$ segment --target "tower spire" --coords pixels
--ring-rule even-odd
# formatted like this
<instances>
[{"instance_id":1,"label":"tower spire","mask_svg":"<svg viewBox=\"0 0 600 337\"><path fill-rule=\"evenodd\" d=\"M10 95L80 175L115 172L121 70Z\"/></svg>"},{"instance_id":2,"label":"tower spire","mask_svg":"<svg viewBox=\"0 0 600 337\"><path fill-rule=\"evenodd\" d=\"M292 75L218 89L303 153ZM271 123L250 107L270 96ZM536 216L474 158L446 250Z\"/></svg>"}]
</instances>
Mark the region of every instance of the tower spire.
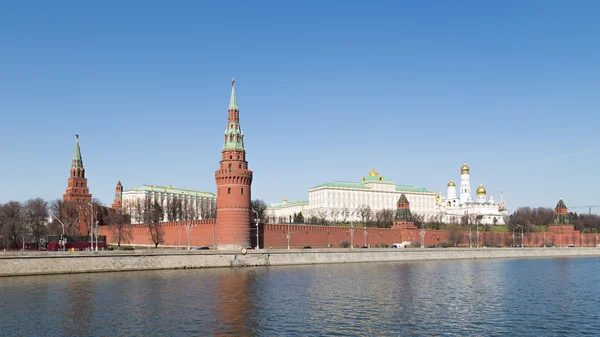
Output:
<instances>
[{"instance_id":1,"label":"tower spire","mask_svg":"<svg viewBox=\"0 0 600 337\"><path fill-rule=\"evenodd\" d=\"M236 79L232 78L232 89L229 107L229 110L238 110L238 109L235 92L235 80Z\"/></svg>"},{"instance_id":2,"label":"tower spire","mask_svg":"<svg viewBox=\"0 0 600 337\"><path fill-rule=\"evenodd\" d=\"M71 168L74 168L83 169L83 164L80 147L79 144L79 136L80 135L76 134L76 141L74 151L74 156L72 162Z\"/></svg>"}]
</instances>

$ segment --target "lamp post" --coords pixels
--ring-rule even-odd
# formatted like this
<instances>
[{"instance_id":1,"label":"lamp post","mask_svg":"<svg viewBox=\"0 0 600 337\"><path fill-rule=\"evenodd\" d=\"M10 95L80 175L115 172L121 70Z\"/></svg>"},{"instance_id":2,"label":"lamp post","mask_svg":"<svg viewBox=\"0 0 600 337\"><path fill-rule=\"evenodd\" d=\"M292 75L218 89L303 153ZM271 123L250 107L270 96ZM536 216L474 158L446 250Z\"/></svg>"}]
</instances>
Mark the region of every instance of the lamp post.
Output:
<instances>
[{"instance_id":1,"label":"lamp post","mask_svg":"<svg viewBox=\"0 0 600 337\"><path fill-rule=\"evenodd\" d=\"M288 223L287 230L286 238L287 240L287 248L289 251L290 247L290 223Z\"/></svg>"},{"instance_id":2,"label":"lamp post","mask_svg":"<svg viewBox=\"0 0 600 337\"><path fill-rule=\"evenodd\" d=\"M469 240L470 244L469 248L472 248L472 228L473 226L477 226L477 224L473 225L470 225L469 228ZM478 240L478 232L477 233L477 240ZM477 245L478 245L478 241L477 241ZM514 242L514 237L513 240ZM476 229L478 230L478 228Z\"/></svg>"},{"instance_id":3,"label":"lamp post","mask_svg":"<svg viewBox=\"0 0 600 337\"><path fill-rule=\"evenodd\" d=\"M598 244L598 235L597 230L596 228L592 228L595 232L595 245L597 248Z\"/></svg>"},{"instance_id":4,"label":"lamp post","mask_svg":"<svg viewBox=\"0 0 600 337\"><path fill-rule=\"evenodd\" d=\"M479 248L479 236L478 227L478 223L475 224L476 228L476 247Z\"/></svg>"},{"instance_id":5,"label":"lamp post","mask_svg":"<svg viewBox=\"0 0 600 337\"><path fill-rule=\"evenodd\" d=\"M100 221L96 220L95 227L95 238L96 242L95 251L98 251L98 247L99 231L99 222Z\"/></svg>"},{"instance_id":6,"label":"lamp post","mask_svg":"<svg viewBox=\"0 0 600 337\"><path fill-rule=\"evenodd\" d=\"M365 243L365 247L367 247L367 239L368 231L367 233L367 228L365 225L364 230L364 235Z\"/></svg>"},{"instance_id":7,"label":"lamp post","mask_svg":"<svg viewBox=\"0 0 600 337\"><path fill-rule=\"evenodd\" d=\"M546 231L544 231L543 236L544 244L544 248L547 248L546 237Z\"/></svg>"},{"instance_id":8,"label":"lamp post","mask_svg":"<svg viewBox=\"0 0 600 337\"><path fill-rule=\"evenodd\" d=\"M421 235L421 248L424 248L424 238L425 234L424 227L424 223L422 223L421 226L420 237Z\"/></svg>"},{"instance_id":9,"label":"lamp post","mask_svg":"<svg viewBox=\"0 0 600 337\"><path fill-rule=\"evenodd\" d=\"M350 230L351 242L351 247L349 248L353 249L353 239L354 231L354 227L353 223L350 224L351 228Z\"/></svg>"},{"instance_id":10,"label":"lamp post","mask_svg":"<svg viewBox=\"0 0 600 337\"><path fill-rule=\"evenodd\" d=\"M94 230L93 211L93 205L91 202L87 202L87 204L91 206L91 212L90 217L91 215L90 230L90 250L93 251L94 239Z\"/></svg>"},{"instance_id":11,"label":"lamp post","mask_svg":"<svg viewBox=\"0 0 600 337\"><path fill-rule=\"evenodd\" d=\"M256 210L252 209L256 216L256 238L257 240L255 249L258 250L259 248L259 223L260 221L258 213Z\"/></svg>"},{"instance_id":12,"label":"lamp post","mask_svg":"<svg viewBox=\"0 0 600 337\"><path fill-rule=\"evenodd\" d=\"M523 246L523 241L524 235L523 230L523 226L519 225L518 225L514 228L516 228L520 227L521 229L521 248L525 248ZM514 233L514 229L513 228L513 233ZM514 238L514 234L513 235Z\"/></svg>"},{"instance_id":13,"label":"lamp post","mask_svg":"<svg viewBox=\"0 0 600 337\"><path fill-rule=\"evenodd\" d=\"M59 243L62 247L63 252L65 249L64 239L65 231L65 226L63 222L57 217L52 213L50 213L52 217L58 221L61 225L62 226L62 230L61 239L60 238Z\"/></svg>"}]
</instances>

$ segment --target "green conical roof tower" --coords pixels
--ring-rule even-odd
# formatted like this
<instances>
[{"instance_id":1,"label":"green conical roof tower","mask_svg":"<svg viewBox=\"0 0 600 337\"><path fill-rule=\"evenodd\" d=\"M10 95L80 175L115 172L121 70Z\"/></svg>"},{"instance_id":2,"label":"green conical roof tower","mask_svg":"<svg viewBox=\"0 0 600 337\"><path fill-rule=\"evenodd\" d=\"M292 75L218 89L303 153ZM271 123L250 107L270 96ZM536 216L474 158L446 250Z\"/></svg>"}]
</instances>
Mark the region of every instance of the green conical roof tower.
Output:
<instances>
[{"instance_id":1,"label":"green conical roof tower","mask_svg":"<svg viewBox=\"0 0 600 337\"><path fill-rule=\"evenodd\" d=\"M71 168L82 169L84 168L83 163L81 152L79 144L79 136L80 135L76 134L76 141L74 151L74 156L72 162Z\"/></svg>"},{"instance_id":2,"label":"green conical roof tower","mask_svg":"<svg viewBox=\"0 0 600 337\"><path fill-rule=\"evenodd\" d=\"M410 209L409 202L407 198L404 193L402 193L397 203L397 209L394 220L397 221L401 221L412 222L413 220L412 215Z\"/></svg>"},{"instance_id":3,"label":"green conical roof tower","mask_svg":"<svg viewBox=\"0 0 600 337\"><path fill-rule=\"evenodd\" d=\"M235 92L235 79L232 79L232 88L230 102L228 110L228 125L225 131L224 140L223 150L244 150L243 135L239 122L239 110L237 104Z\"/></svg>"},{"instance_id":4,"label":"green conical roof tower","mask_svg":"<svg viewBox=\"0 0 600 337\"><path fill-rule=\"evenodd\" d=\"M564 202L561 197L555 208L555 214L551 222L551 225L570 225L570 218L568 212L568 210Z\"/></svg>"}]
</instances>

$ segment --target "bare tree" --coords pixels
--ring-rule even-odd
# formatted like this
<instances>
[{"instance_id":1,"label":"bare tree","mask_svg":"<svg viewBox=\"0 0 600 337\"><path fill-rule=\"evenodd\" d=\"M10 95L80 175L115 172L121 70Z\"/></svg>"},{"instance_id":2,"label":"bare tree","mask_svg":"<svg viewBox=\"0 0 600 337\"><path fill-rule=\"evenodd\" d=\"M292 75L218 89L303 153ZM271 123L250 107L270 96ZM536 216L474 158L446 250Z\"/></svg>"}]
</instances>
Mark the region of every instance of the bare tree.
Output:
<instances>
[{"instance_id":1,"label":"bare tree","mask_svg":"<svg viewBox=\"0 0 600 337\"><path fill-rule=\"evenodd\" d=\"M342 208L340 212L342 223L346 224L349 223L349 218L353 215L349 208Z\"/></svg>"},{"instance_id":2,"label":"bare tree","mask_svg":"<svg viewBox=\"0 0 600 337\"><path fill-rule=\"evenodd\" d=\"M201 219L212 219L216 218L216 201L213 199L202 199L199 203L199 212L198 212Z\"/></svg>"},{"instance_id":3,"label":"bare tree","mask_svg":"<svg viewBox=\"0 0 600 337\"><path fill-rule=\"evenodd\" d=\"M381 228L391 228L394 220L394 216L395 214L393 210L391 209L384 209L377 211L375 214L375 219L376 227Z\"/></svg>"},{"instance_id":4,"label":"bare tree","mask_svg":"<svg viewBox=\"0 0 600 337\"><path fill-rule=\"evenodd\" d=\"M70 235L83 235L88 233L81 233L79 226L79 213L80 211L75 203L65 201L61 199L57 199L50 203L50 212L62 222L65 226L65 234ZM51 228L51 234L61 234L62 232L61 224L59 223L55 224L53 220Z\"/></svg>"},{"instance_id":5,"label":"bare tree","mask_svg":"<svg viewBox=\"0 0 600 337\"><path fill-rule=\"evenodd\" d=\"M317 222L324 226L324 225L328 224L327 221L328 212L324 209L321 209L316 212Z\"/></svg>"},{"instance_id":6,"label":"bare tree","mask_svg":"<svg viewBox=\"0 0 600 337\"><path fill-rule=\"evenodd\" d=\"M167 205L167 221L176 221L181 220L183 219L182 214L182 206L183 202L182 199L181 199L176 196L174 196Z\"/></svg>"},{"instance_id":7,"label":"bare tree","mask_svg":"<svg viewBox=\"0 0 600 337\"><path fill-rule=\"evenodd\" d=\"M257 215L255 214L258 214L259 221L263 223L267 222L266 219L266 212L267 206L265 202L260 199L256 199L251 201L251 207L253 211L252 214L252 222L254 223L256 220Z\"/></svg>"},{"instance_id":8,"label":"bare tree","mask_svg":"<svg viewBox=\"0 0 600 337\"><path fill-rule=\"evenodd\" d=\"M455 226L453 226L448 229L448 244L451 246L459 246L462 241L464 240L464 232L461 227Z\"/></svg>"},{"instance_id":9,"label":"bare tree","mask_svg":"<svg viewBox=\"0 0 600 337\"><path fill-rule=\"evenodd\" d=\"M160 244L164 242L164 237L165 233L164 230L160 224L164 217L164 212L163 208L156 200L152 200L148 195L143 201L139 202L136 206L136 213L140 215L143 222L149 230L149 232L151 239L155 245L155 249Z\"/></svg>"},{"instance_id":10,"label":"bare tree","mask_svg":"<svg viewBox=\"0 0 600 337\"><path fill-rule=\"evenodd\" d=\"M334 208L335 209L331 209L330 214L330 218L334 226L335 225L339 222L339 216L340 212L339 210Z\"/></svg>"},{"instance_id":11,"label":"bare tree","mask_svg":"<svg viewBox=\"0 0 600 337\"><path fill-rule=\"evenodd\" d=\"M132 234L130 226L130 216L129 216L120 210L115 210L111 212L110 211L107 221L111 231L112 237L117 243L118 250L120 248L121 243L129 243L132 238Z\"/></svg>"},{"instance_id":12,"label":"bare tree","mask_svg":"<svg viewBox=\"0 0 600 337\"><path fill-rule=\"evenodd\" d=\"M362 222L363 226L367 226L371 223L372 217L372 213L373 215L371 208L367 205L363 205L358 208L357 213Z\"/></svg>"},{"instance_id":13,"label":"bare tree","mask_svg":"<svg viewBox=\"0 0 600 337\"><path fill-rule=\"evenodd\" d=\"M23 206L23 216L29 230L27 230L36 246L36 249L39 249L42 240L48 231L46 224L48 216L48 203L44 200L40 198L35 198L27 201Z\"/></svg>"},{"instance_id":14,"label":"bare tree","mask_svg":"<svg viewBox=\"0 0 600 337\"><path fill-rule=\"evenodd\" d=\"M19 202L11 201L2 206L0 210L0 222L2 225L3 245L6 247L13 248L18 246L18 244L22 237L21 235L22 231L21 227L22 221L22 206Z\"/></svg>"}]
</instances>

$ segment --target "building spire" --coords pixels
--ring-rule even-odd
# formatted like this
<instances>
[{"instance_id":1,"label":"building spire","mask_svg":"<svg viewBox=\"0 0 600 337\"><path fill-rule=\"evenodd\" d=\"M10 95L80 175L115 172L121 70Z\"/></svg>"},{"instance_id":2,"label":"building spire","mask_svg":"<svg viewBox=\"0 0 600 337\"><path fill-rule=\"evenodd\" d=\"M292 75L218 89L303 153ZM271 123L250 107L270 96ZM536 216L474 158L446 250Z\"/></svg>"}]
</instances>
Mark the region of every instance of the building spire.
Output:
<instances>
[{"instance_id":1,"label":"building spire","mask_svg":"<svg viewBox=\"0 0 600 337\"><path fill-rule=\"evenodd\" d=\"M72 162L71 168L74 168L83 169L83 162L81 154L81 152L79 144L79 136L80 135L76 134L76 142L74 150L74 156Z\"/></svg>"},{"instance_id":2,"label":"building spire","mask_svg":"<svg viewBox=\"0 0 600 337\"><path fill-rule=\"evenodd\" d=\"M235 80L233 77L232 82L232 89L230 101L229 108L229 110L238 110L238 109L235 92Z\"/></svg>"}]
</instances>

